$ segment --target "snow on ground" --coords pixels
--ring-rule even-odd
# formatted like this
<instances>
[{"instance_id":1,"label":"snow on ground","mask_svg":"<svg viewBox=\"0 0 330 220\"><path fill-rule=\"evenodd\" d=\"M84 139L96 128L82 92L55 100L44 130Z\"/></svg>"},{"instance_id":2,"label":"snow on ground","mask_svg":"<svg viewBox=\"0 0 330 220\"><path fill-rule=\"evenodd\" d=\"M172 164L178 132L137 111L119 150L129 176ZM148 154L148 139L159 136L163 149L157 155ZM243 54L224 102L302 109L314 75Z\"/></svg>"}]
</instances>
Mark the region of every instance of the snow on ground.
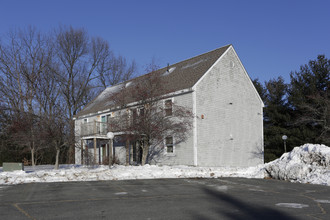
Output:
<instances>
[{"instance_id":1,"label":"snow on ground","mask_svg":"<svg viewBox=\"0 0 330 220\"><path fill-rule=\"evenodd\" d=\"M84 166L59 169L60 170L39 170L39 167L34 171L24 171L4 172L0 173L0 184L16 184L36 182L56 182L79 181L113 180L145 179L168 178L206 178L229 177L263 178L264 174L263 166L251 168L243 168L245 169L222 167L224 168L214 167L201 167L179 166L158 166L154 165L136 166L126 166L116 165L109 168L108 166L88 167Z\"/></svg>"},{"instance_id":2,"label":"snow on ground","mask_svg":"<svg viewBox=\"0 0 330 220\"><path fill-rule=\"evenodd\" d=\"M54 170L53 167L48 165L38 166L35 169L31 167L25 167L25 171L4 172L0 172L0 185L5 185L38 182L56 182L79 181L116 180L143 179L168 178L208 178L231 177L258 178L263 178L266 176L270 176L274 178L293 181L297 182L330 185L330 172L329 168L330 162L330 148L323 145L317 145L307 144L300 147L296 147L293 151L282 155L282 157L272 162L254 167L244 168L220 167L202 167L180 166L158 166L154 165L136 166L124 166L116 165L111 167L103 166L92 167L72 165L61 165L59 170Z\"/></svg>"}]
</instances>

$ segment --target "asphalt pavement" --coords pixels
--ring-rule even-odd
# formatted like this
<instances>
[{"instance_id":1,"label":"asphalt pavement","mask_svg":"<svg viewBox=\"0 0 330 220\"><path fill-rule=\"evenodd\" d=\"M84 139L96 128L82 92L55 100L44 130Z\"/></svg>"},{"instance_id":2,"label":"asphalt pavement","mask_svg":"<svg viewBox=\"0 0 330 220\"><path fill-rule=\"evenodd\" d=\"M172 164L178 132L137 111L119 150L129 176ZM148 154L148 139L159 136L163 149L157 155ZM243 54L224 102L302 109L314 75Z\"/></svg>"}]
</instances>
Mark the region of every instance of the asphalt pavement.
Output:
<instances>
[{"instance_id":1,"label":"asphalt pavement","mask_svg":"<svg viewBox=\"0 0 330 220\"><path fill-rule=\"evenodd\" d=\"M8 186L0 185L0 220L13 219L150 219L233 219L237 220L256 219L330 219L330 187L318 185L291 183L283 181L258 179L230 178L220 178L216 179L166 179L144 180L113 181L77 182L55 183L34 183Z\"/></svg>"}]
</instances>

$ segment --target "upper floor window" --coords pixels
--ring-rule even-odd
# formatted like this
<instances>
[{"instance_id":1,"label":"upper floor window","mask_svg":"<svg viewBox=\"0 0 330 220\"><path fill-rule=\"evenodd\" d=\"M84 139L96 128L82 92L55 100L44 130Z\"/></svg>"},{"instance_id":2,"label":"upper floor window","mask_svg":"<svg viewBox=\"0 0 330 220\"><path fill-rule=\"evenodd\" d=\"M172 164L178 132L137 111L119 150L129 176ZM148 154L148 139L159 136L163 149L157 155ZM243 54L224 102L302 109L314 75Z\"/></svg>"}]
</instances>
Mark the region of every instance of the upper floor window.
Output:
<instances>
[{"instance_id":1,"label":"upper floor window","mask_svg":"<svg viewBox=\"0 0 330 220\"><path fill-rule=\"evenodd\" d=\"M100 131L102 133L108 132L107 131L107 117L108 116L105 115L101 116Z\"/></svg>"},{"instance_id":2,"label":"upper floor window","mask_svg":"<svg viewBox=\"0 0 330 220\"><path fill-rule=\"evenodd\" d=\"M165 116L171 116L172 114L172 100L170 99L166 100L165 101Z\"/></svg>"},{"instance_id":3,"label":"upper floor window","mask_svg":"<svg viewBox=\"0 0 330 220\"><path fill-rule=\"evenodd\" d=\"M137 119L137 109L133 109L131 110L132 114L132 120L133 124L135 124Z\"/></svg>"},{"instance_id":4,"label":"upper floor window","mask_svg":"<svg viewBox=\"0 0 330 220\"><path fill-rule=\"evenodd\" d=\"M139 115L140 117L144 117L144 112L145 114L144 109L145 108L140 108L139 111Z\"/></svg>"}]
</instances>

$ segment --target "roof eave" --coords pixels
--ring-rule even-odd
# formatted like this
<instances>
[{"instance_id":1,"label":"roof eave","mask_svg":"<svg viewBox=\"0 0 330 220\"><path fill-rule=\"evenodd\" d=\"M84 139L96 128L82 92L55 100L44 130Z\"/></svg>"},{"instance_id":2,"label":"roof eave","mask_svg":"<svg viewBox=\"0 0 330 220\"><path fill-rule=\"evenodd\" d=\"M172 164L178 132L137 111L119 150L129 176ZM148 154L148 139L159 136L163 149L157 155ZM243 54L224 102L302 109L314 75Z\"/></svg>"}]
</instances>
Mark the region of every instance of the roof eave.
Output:
<instances>
[{"instance_id":1,"label":"roof eave","mask_svg":"<svg viewBox=\"0 0 330 220\"><path fill-rule=\"evenodd\" d=\"M128 103L125 107L121 108L117 106L114 106L110 108L103 110L101 110L95 113L91 113L80 115L79 114L74 117L73 120L95 116L111 112L133 107L138 106L140 105L139 101L135 101L137 102ZM192 87L190 88L184 89L169 93L162 95L159 98L159 100L165 99L171 97L182 95L193 92L193 88Z\"/></svg>"}]
</instances>

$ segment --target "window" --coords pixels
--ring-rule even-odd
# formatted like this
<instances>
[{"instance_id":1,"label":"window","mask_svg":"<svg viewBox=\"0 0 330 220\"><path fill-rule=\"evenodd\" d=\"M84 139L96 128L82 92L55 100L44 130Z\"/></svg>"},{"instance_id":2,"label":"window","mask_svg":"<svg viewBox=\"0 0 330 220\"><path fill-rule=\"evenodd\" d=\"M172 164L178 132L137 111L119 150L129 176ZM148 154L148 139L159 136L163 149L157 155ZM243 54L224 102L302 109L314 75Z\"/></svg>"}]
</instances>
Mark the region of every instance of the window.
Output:
<instances>
[{"instance_id":1,"label":"window","mask_svg":"<svg viewBox=\"0 0 330 220\"><path fill-rule=\"evenodd\" d=\"M131 110L132 112L132 120L133 124L136 124L137 114L137 109L133 109Z\"/></svg>"},{"instance_id":2,"label":"window","mask_svg":"<svg viewBox=\"0 0 330 220\"><path fill-rule=\"evenodd\" d=\"M174 153L174 152L173 137L171 136L167 136L165 141L166 143L166 153Z\"/></svg>"},{"instance_id":3,"label":"window","mask_svg":"<svg viewBox=\"0 0 330 220\"><path fill-rule=\"evenodd\" d=\"M88 119L86 117L83 122L83 123L87 123L88 121Z\"/></svg>"},{"instance_id":4,"label":"window","mask_svg":"<svg viewBox=\"0 0 330 220\"><path fill-rule=\"evenodd\" d=\"M140 117L144 117L144 108L140 108L139 111L139 113Z\"/></svg>"},{"instance_id":5,"label":"window","mask_svg":"<svg viewBox=\"0 0 330 220\"><path fill-rule=\"evenodd\" d=\"M107 117L108 116L104 115L102 116L101 117L100 130L101 134L105 134L103 133L107 132Z\"/></svg>"},{"instance_id":6,"label":"window","mask_svg":"<svg viewBox=\"0 0 330 220\"><path fill-rule=\"evenodd\" d=\"M170 98L169 100L165 100L165 116L171 116L172 114L172 101Z\"/></svg>"}]
</instances>

